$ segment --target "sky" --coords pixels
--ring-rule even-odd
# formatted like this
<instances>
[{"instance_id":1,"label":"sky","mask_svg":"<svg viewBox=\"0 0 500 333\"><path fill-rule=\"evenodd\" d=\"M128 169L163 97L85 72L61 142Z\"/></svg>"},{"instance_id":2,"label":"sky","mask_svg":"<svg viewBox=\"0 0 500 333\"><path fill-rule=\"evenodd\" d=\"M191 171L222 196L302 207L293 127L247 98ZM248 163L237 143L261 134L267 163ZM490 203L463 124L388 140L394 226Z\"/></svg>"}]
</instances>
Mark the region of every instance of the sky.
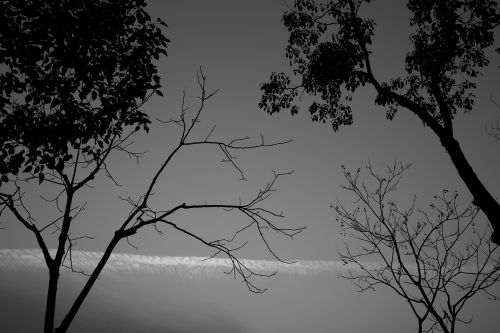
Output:
<instances>
[{"instance_id":1,"label":"sky","mask_svg":"<svg viewBox=\"0 0 500 333\"><path fill-rule=\"evenodd\" d=\"M395 161L411 162L412 166L401 185L401 201L406 203L414 192L422 208L444 187L461 192L464 204L471 198L436 137L411 114L402 109L393 121L386 121L384 110L373 105L375 95L372 88L363 88L353 97L354 124L334 133L329 125L313 123L308 119L306 97L299 115L292 117L286 112L271 116L259 109L260 83L265 82L272 71L289 71L285 50L287 35L280 18L287 6L282 0L226 1L149 1L149 12L167 22L166 36L172 41L168 47L168 57L161 58L159 69L163 82L164 97L155 96L143 107L153 118L170 119L179 115L183 90L186 94L186 104L194 111L197 105L196 71L201 67L207 76L208 90L220 89L207 105L195 134L203 139L216 124L212 138L226 140L251 135L259 143L261 133L270 142L294 140L283 146L236 153L248 181L240 181L238 171L221 161L225 156L214 147L188 148L180 152L161 179L153 200L154 208L163 209L180 203L229 202L250 198L273 177L272 171L295 171L282 179L266 205L284 213L283 225L308 228L293 239L272 235L269 240L277 254L287 260L336 262L346 239L341 234L330 203L339 201L350 205L352 198L340 187L344 182L341 165L354 170L369 162L380 168ZM155 274L140 270L132 273L120 271L110 272L99 281L82 313L82 318L94 318L104 307L116 309L105 327L117 329L132 320L139 326L128 326L132 333L147 324L180 332L192 330L191 324L237 332L303 332L307 326L311 332L357 332L368 329L372 332L399 332L412 329L415 324L404 302L384 290L359 295L351 283L342 280L332 271L309 275L285 273L259 281L259 285L269 289L264 295L253 295L241 284L224 275L211 278L205 273L187 280L179 272ZM80 240L78 251L102 251L129 210L119 196L139 196L180 135L176 127L155 123L148 134L136 138L135 149L148 152L138 163L122 155L114 156L110 164L112 174L122 186L117 187L104 177L96 179L94 188L85 190L80 200L88 204L74 226L75 235L89 235L95 238ZM458 116L455 123L457 136L467 157L486 186L496 197L500 197L500 177L496 176L500 163L498 144L485 130L500 116L490 97L500 102L500 58L492 48L486 51L491 63L480 80L475 110L471 114ZM365 10L377 23L373 54L374 72L383 80L402 73L405 53L408 47L409 13L400 1L378 0ZM131 240L136 249L123 241L115 252L149 256L190 257L210 256L212 252L200 243L165 227L163 236L153 230L143 230ZM43 270L25 268L0 269L1 281L21 281L16 288L5 287L11 283L2 283L2 297L0 308L11 311L0 315L0 319L14 319L14 309L22 309L24 304L43 304L44 284ZM228 236L247 221L240 216L228 212L204 211L176 216L176 221L184 227L208 238ZM7 214L1 219L0 249L36 249L35 239ZM472 327L492 333L499 305L480 299L469 309L475 309ZM243 236L250 242L240 253L244 259L272 260L263 243L249 232ZM31 209L42 221L54 215L53 207L38 199L38 193L27 191ZM61 300L66 303L83 278L66 273ZM37 319L23 324L41 322L41 309L31 305L30 311ZM75 329L84 331L87 324L96 328L81 318ZM184 323L175 328L162 321L174 322L173 317ZM107 319L101 314L96 322L101 324Z\"/></svg>"}]
</instances>

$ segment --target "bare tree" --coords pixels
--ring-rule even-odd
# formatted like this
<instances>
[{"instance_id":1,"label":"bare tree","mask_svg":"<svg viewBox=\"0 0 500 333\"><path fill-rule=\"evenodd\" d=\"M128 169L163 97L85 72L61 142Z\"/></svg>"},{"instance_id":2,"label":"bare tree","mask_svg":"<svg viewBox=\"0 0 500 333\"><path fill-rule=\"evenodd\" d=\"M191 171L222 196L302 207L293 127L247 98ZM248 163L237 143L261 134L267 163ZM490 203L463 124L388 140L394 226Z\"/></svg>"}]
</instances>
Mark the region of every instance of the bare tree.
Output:
<instances>
[{"instance_id":1,"label":"bare tree","mask_svg":"<svg viewBox=\"0 0 500 333\"><path fill-rule=\"evenodd\" d=\"M266 233L273 232L291 237L305 229L284 227L274 221L284 218L282 213L267 209L261 204L275 192L278 179L292 172L275 172L270 182L266 185L247 202L212 203L183 203L158 208L151 205L150 200L168 166L180 150L195 146L205 146L219 149L227 162L244 178L243 169L236 163L234 152L263 148L273 148L289 141L266 143L263 137L256 143L251 143L247 137L226 141L212 139L214 128L199 141L194 133L206 104L216 92L206 92L206 77L200 69L197 76L200 92L198 109L193 114L189 115L183 99L180 118L161 122L179 127L180 131L179 141L156 171L140 196L136 198L123 198L131 207L127 218L120 223L97 265L89 275L82 289L58 326L54 322L58 284L61 267L66 266L73 270L72 250L78 240L85 237L76 237L70 229L86 205L77 203L76 198L83 188L91 185L94 179L100 174L104 174L115 182L107 164L114 153L123 153L138 159L141 155L131 150L131 139L138 129L115 133L110 139L108 144L102 144L102 149L91 158L86 158L79 147L72 152L72 158L66 161L63 168L44 171L44 183L59 188L54 198L46 201L58 210L60 216L45 225L39 225L30 213L30 209L23 198L25 192L22 188L39 179L34 173L16 176L10 183L12 191L0 192L0 208L3 215L9 210L21 224L35 236L42 251L49 273L49 279L44 332L66 332L77 313L118 243L131 237L143 228L154 228L161 233L157 226L162 224L173 228L214 250L213 256L226 256L233 265L227 273L241 279L251 292L261 293L265 290L255 285L252 276L270 276L275 274L264 274L250 270L237 256L239 251L246 243L241 236L242 231L253 228L269 251L276 259L284 262L274 251L266 238ZM174 212L214 208L229 211L237 211L249 221L244 227L234 230L232 238L206 239L185 227L174 217ZM54 233L57 237L57 248L53 257L46 242Z\"/></svg>"},{"instance_id":2,"label":"bare tree","mask_svg":"<svg viewBox=\"0 0 500 333\"><path fill-rule=\"evenodd\" d=\"M372 290L381 285L389 288L407 302L418 322L418 332L455 332L458 323L469 324L473 318L464 318L462 311L466 303L473 297L483 291L491 300L499 300L490 288L500 279L500 255L499 247L490 241L491 225L485 221L477 221L478 208L471 206L460 208L458 194L443 190L441 194L434 197L429 210L420 210L415 208L415 198L406 210L394 201L401 178L410 165L396 164L387 167L385 175L377 174L369 163L367 167L368 182L360 180L361 170L352 173L344 169L344 174L347 184L343 188L354 195L355 199L354 209L350 209L340 204L334 206L344 236L350 239L345 245L345 250L339 252L341 259L347 267L347 271L340 276L353 281L360 292Z\"/></svg>"}]
</instances>

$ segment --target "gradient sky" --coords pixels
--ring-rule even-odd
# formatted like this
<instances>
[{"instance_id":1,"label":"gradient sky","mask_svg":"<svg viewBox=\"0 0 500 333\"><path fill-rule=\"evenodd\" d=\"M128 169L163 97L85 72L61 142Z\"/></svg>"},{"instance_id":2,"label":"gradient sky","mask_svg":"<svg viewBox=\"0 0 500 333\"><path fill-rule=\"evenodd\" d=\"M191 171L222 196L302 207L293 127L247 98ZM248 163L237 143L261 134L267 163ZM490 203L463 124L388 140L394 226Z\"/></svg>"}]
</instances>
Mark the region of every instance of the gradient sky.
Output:
<instances>
[{"instance_id":1,"label":"gradient sky","mask_svg":"<svg viewBox=\"0 0 500 333\"><path fill-rule=\"evenodd\" d=\"M401 198L404 202L410 193L417 194L417 203L424 207L434 194L444 188L459 190L465 203L470 197L438 140L418 119L402 109L392 122L386 121L384 110L373 105L374 90L369 87L360 90L353 99L354 124L334 133L329 125L311 123L305 111L294 117L286 113L270 116L257 107L260 96L259 84L266 81L271 71L289 71L284 55L287 36L280 17L286 9L285 2L278 0L228 1L150 1L149 12L167 22L166 34L170 41L167 58L162 58L159 67L164 87L164 98L154 97L145 107L152 118L171 119L179 114L182 92L186 90L186 101L194 110L197 104L196 72L201 65L208 78L208 90L221 90L207 105L197 132L200 138L205 137L213 125L217 125L213 138L224 140L252 135L258 143L260 132L268 142L293 139L292 143L279 147L238 153L238 162L249 180L242 183L236 170L220 162L224 157L219 150L209 147L183 150L176 158L161 181L153 201L155 209L168 208L180 203L237 202L238 198L249 198L272 178L272 170L283 171L295 170L294 174L280 180L277 191L268 202L268 206L284 213L286 226L307 226L307 230L292 240L284 237L269 237L277 253L285 259L323 260L334 261L345 240L340 234L330 203L338 200L348 204L350 199L340 187L344 182L340 165L355 169L369 161L380 167L396 160L413 164L402 185ZM142 316L148 320L184 315L186 321L193 320L188 309L194 304L202 309L213 305L245 332L303 332L308 323L316 325L311 332L356 332L369 330L375 332L399 332L403 329L413 329L415 324L403 302L382 290L364 295L357 294L351 284L332 275L317 277L278 277L258 282L271 290L264 296L251 295L243 285L224 278L211 281L201 278L185 281L180 278L136 274L123 280L103 280L90 303L98 307L98 294L107 299L107 288L112 288L109 304L118 304L128 296L133 297L144 307L150 297L160 305L171 291L182 306L174 312L161 311ZM101 251L129 209L117 196L139 196L153 173L181 134L176 127L153 125L150 134L138 136L135 148L149 151L139 164L123 155L114 156L110 171L123 186L118 188L104 177L96 180L94 189L87 190L80 199L88 202L86 210L74 225L76 235L92 235L94 240L81 240L79 250ZM500 196L499 143L487 134L486 128L500 116L500 111L489 101L489 95L500 102L500 57L490 48L487 52L491 62L480 82L475 110L472 114L458 116L455 124L457 136L476 171L487 187L496 197ZM401 74L408 43L408 13L401 1L377 0L365 10L377 23L373 54L374 70L381 80ZM143 230L131 240L137 251L125 242L118 247L117 252L161 256L205 256L211 254L210 250L174 231L164 228L165 235L159 237L154 230ZM228 236L246 222L244 218L224 212L205 211L179 215L176 222L208 238ZM36 248L34 237L9 218L2 218L0 248ZM473 326L487 332L495 320L493 315L500 307L481 300L473 309L488 309L475 314ZM246 234L251 243L241 253L242 258L271 259L261 243L253 234ZM37 195L29 195L33 212L46 219L54 215L53 208L38 200ZM31 294L18 288L8 292L13 298L23 294L29 300L42 297L44 292ZM130 313L136 307L131 303L117 312ZM0 273L11 279L18 279L16 272ZM152 286L164 290L156 296ZM2 299L0 309L9 304ZM302 111L308 106L305 98ZM86 311L93 314L90 305Z\"/></svg>"}]
</instances>

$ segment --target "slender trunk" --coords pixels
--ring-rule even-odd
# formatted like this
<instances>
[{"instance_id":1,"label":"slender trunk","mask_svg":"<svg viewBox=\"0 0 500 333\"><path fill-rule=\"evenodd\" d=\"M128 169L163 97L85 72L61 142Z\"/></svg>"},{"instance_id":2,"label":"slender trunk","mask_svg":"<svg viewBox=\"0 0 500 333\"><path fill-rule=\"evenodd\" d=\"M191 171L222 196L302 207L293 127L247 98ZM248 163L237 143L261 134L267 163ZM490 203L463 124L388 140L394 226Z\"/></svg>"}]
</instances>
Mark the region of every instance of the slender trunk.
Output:
<instances>
[{"instance_id":1,"label":"slender trunk","mask_svg":"<svg viewBox=\"0 0 500 333\"><path fill-rule=\"evenodd\" d=\"M101 259L94 270L79 294L68 312L61 323L61 325L54 331L57 333L65 333L68 329L70 324L71 324L77 313L94 284L108 260L114 249L114 248L118 243L121 238L115 232L115 235L109 244L104 253Z\"/></svg>"},{"instance_id":2,"label":"slender trunk","mask_svg":"<svg viewBox=\"0 0 500 333\"><path fill-rule=\"evenodd\" d=\"M424 122L440 139L442 145L448 153L460 176L473 196L473 204L480 208L486 215L492 227L493 231L491 238L492 242L500 245L500 205L484 186L477 176L463 153L459 144L453 136L450 122L446 129L440 125L427 111L411 100L405 97L391 91L383 88L373 76L370 72L369 78L379 94L392 98L400 105L406 108L412 112ZM445 108L440 109L442 115L445 123L451 121Z\"/></svg>"},{"instance_id":3,"label":"slender trunk","mask_svg":"<svg viewBox=\"0 0 500 333\"><path fill-rule=\"evenodd\" d=\"M44 333L54 333L54 324L56 303L57 295L57 291L59 276L59 267L49 267L49 282L47 296L46 301L46 305L44 327Z\"/></svg>"},{"instance_id":4,"label":"slender trunk","mask_svg":"<svg viewBox=\"0 0 500 333\"><path fill-rule=\"evenodd\" d=\"M417 333L422 333L423 331L423 323L419 318L418 323L418 329Z\"/></svg>"},{"instance_id":5,"label":"slender trunk","mask_svg":"<svg viewBox=\"0 0 500 333\"><path fill-rule=\"evenodd\" d=\"M497 244L500 244L500 205L484 186L481 182L468 162L458 142L453 137L447 136L441 137L441 142L443 146L447 151L460 176L473 196L473 204L480 208L486 215L493 229L493 233L491 237L491 241Z\"/></svg>"}]
</instances>

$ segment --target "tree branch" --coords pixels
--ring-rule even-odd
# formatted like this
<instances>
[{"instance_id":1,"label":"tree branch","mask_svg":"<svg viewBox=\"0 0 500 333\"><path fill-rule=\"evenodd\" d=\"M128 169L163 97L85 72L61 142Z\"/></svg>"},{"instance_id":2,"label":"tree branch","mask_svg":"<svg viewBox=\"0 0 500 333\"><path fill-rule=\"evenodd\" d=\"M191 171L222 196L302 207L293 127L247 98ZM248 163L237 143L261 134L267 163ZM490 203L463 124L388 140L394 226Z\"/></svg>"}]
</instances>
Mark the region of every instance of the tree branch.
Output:
<instances>
[{"instance_id":1,"label":"tree branch","mask_svg":"<svg viewBox=\"0 0 500 333\"><path fill-rule=\"evenodd\" d=\"M414 216L414 203L406 210L400 210L390 196L396 195L398 185L406 166L394 164L382 177L372 170L371 164L367 166L368 174L375 185L370 187L359 181L359 170L354 174L344 169L344 175L348 183L344 188L355 195L355 209L349 210L340 204L334 207L342 228L342 234L361 241L354 251L350 250L352 246L346 243L345 252L338 253L345 264L354 264L357 269L348 269L348 273L339 276L354 281L360 292L382 285L390 288L407 301L417 319L419 331L431 332L439 328L445 332L453 332L456 322L469 323L471 319L465 320L460 316L460 312L467 301L481 291L496 298L490 287L500 280L500 248L490 242L491 228L488 224L485 230L479 234L476 220L478 209L470 206L464 209L459 209L457 192L451 194L446 190L431 203L429 212L420 210L420 218Z\"/></svg>"}]
</instances>

